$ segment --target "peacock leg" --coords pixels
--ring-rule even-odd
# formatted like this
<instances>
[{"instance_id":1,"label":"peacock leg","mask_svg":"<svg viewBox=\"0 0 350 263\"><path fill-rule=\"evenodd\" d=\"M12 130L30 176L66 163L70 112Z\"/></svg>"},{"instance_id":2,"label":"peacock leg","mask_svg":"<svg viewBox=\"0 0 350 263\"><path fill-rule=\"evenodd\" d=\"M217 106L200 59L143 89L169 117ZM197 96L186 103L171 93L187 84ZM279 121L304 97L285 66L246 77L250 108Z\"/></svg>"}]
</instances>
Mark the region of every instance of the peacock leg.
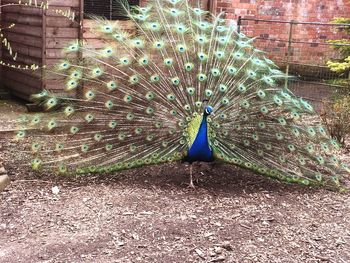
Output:
<instances>
[{"instance_id":1,"label":"peacock leg","mask_svg":"<svg viewBox=\"0 0 350 263\"><path fill-rule=\"evenodd\" d=\"M193 183L193 164L191 164L189 165L190 169L190 183L188 187L191 187L189 188L195 189L195 187Z\"/></svg>"}]
</instances>

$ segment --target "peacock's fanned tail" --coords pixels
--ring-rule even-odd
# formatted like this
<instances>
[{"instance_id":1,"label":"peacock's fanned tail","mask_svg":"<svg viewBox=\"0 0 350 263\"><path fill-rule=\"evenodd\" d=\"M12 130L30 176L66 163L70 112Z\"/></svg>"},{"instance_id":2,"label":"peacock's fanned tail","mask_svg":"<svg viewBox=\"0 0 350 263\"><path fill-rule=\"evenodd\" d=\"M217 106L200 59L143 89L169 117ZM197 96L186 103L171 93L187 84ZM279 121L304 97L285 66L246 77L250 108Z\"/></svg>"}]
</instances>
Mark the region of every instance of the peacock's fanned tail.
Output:
<instances>
[{"instance_id":1,"label":"peacock's fanned tail","mask_svg":"<svg viewBox=\"0 0 350 263\"><path fill-rule=\"evenodd\" d=\"M216 159L243 167L264 175L289 182L296 182L308 185L322 185L332 188L341 188L340 179L350 171L339 160L336 153L339 147L331 138L308 102L295 96L281 84L286 77L272 61L266 58L262 52L252 46L252 39L236 32L221 15L216 17L196 7L191 7L186 0L156 0L143 7L125 9L134 27L131 32L123 30L117 22L95 17L94 33L103 37L103 45L95 47L83 42L76 41L63 50L67 56L80 54L82 60L66 58L48 72L65 78L66 94L79 91L80 96L56 96L46 91L32 97L52 112L48 115L39 115L23 119L17 137L25 142L27 151L32 153L31 165L35 169L47 169L62 172L105 172L180 160L186 156L189 146L193 140L203 112L203 101L208 99L216 114L208 118L210 143Z\"/></svg>"}]
</instances>

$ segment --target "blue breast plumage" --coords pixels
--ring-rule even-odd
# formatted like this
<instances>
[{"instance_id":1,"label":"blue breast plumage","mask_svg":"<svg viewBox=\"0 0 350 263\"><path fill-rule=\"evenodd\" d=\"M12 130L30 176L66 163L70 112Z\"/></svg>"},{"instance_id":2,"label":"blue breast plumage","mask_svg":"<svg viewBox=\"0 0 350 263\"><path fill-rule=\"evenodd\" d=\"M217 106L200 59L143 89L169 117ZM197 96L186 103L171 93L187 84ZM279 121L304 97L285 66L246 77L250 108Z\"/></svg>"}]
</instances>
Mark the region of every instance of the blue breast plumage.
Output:
<instances>
[{"instance_id":1,"label":"blue breast plumage","mask_svg":"<svg viewBox=\"0 0 350 263\"><path fill-rule=\"evenodd\" d=\"M214 159L212 150L209 145L208 134L208 130L207 117L208 116L204 115L199 129L196 137L188 152L188 154L184 161L186 161L190 162L190 163L198 161L207 162L212 162Z\"/></svg>"}]
</instances>

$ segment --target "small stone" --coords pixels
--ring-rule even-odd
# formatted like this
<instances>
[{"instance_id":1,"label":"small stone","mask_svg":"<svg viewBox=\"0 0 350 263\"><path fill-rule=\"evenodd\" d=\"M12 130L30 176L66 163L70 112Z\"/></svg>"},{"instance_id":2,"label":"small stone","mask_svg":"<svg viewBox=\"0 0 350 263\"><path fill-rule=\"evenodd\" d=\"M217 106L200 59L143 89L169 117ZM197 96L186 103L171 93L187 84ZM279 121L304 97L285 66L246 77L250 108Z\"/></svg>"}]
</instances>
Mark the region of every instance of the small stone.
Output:
<instances>
[{"instance_id":1,"label":"small stone","mask_svg":"<svg viewBox=\"0 0 350 263\"><path fill-rule=\"evenodd\" d=\"M199 257L202 257L200 258L205 259L205 255L203 251L197 248L196 250L195 248L195 251Z\"/></svg>"},{"instance_id":2,"label":"small stone","mask_svg":"<svg viewBox=\"0 0 350 263\"><path fill-rule=\"evenodd\" d=\"M233 251L233 247L231 245L229 241L224 241L226 242L222 242L224 243L217 245L223 248L228 251Z\"/></svg>"},{"instance_id":3,"label":"small stone","mask_svg":"<svg viewBox=\"0 0 350 263\"><path fill-rule=\"evenodd\" d=\"M215 246L214 248L214 252L217 254L222 254L223 252L223 248L221 247Z\"/></svg>"},{"instance_id":4,"label":"small stone","mask_svg":"<svg viewBox=\"0 0 350 263\"><path fill-rule=\"evenodd\" d=\"M135 214L132 212L125 212L123 213L122 214L122 215L126 216L130 216Z\"/></svg>"},{"instance_id":5,"label":"small stone","mask_svg":"<svg viewBox=\"0 0 350 263\"><path fill-rule=\"evenodd\" d=\"M132 236L133 239L136 240L140 240L140 238L138 234L137 233L133 233Z\"/></svg>"},{"instance_id":6,"label":"small stone","mask_svg":"<svg viewBox=\"0 0 350 263\"><path fill-rule=\"evenodd\" d=\"M55 186L53 187L52 188L52 192L54 195L58 195L60 191L59 187Z\"/></svg>"},{"instance_id":7,"label":"small stone","mask_svg":"<svg viewBox=\"0 0 350 263\"><path fill-rule=\"evenodd\" d=\"M141 244L136 247L141 248L147 248L149 246L145 244Z\"/></svg>"},{"instance_id":8,"label":"small stone","mask_svg":"<svg viewBox=\"0 0 350 263\"><path fill-rule=\"evenodd\" d=\"M213 236L214 234L215 233L207 232L204 234L204 237L208 238L209 237Z\"/></svg>"},{"instance_id":9,"label":"small stone","mask_svg":"<svg viewBox=\"0 0 350 263\"><path fill-rule=\"evenodd\" d=\"M210 250L209 255L211 257L215 257L218 255L214 252L216 251Z\"/></svg>"},{"instance_id":10,"label":"small stone","mask_svg":"<svg viewBox=\"0 0 350 263\"><path fill-rule=\"evenodd\" d=\"M121 247L125 245L125 242L119 241L118 243L117 241L117 246Z\"/></svg>"},{"instance_id":11,"label":"small stone","mask_svg":"<svg viewBox=\"0 0 350 263\"><path fill-rule=\"evenodd\" d=\"M210 262L222 262L226 260L227 259L223 256L219 256L221 257L218 257L209 261Z\"/></svg>"},{"instance_id":12,"label":"small stone","mask_svg":"<svg viewBox=\"0 0 350 263\"><path fill-rule=\"evenodd\" d=\"M139 213L141 214L139 215L153 215L154 213L150 211L144 211Z\"/></svg>"},{"instance_id":13,"label":"small stone","mask_svg":"<svg viewBox=\"0 0 350 263\"><path fill-rule=\"evenodd\" d=\"M9 179L8 175L1 175L0 178L0 192L2 192L10 183L10 177Z\"/></svg>"},{"instance_id":14,"label":"small stone","mask_svg":"<svg viewBox=\"0 0 350 263\"><path fill-rule=\"evenodd\" d=\"M267 221L262 221L262 225L267 226L269 226L271 224Z\"/></svg>"}]
</instances>

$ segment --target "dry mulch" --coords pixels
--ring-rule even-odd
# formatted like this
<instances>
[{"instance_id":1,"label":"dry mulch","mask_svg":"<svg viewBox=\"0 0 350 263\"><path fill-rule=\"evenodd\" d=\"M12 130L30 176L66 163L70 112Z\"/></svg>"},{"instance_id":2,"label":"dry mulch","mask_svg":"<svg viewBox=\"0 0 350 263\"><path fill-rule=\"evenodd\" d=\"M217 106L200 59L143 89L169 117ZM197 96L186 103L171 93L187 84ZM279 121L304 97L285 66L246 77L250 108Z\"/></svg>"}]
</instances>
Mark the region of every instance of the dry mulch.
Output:
<instances>
[{"instance_id":1,"label":"dry mulch","mask_svg":"<svg viewBox=\"0 0 350 263\"><path fill-rule=\"evenodd\" d=\"M325 190L285 184L270 180L230 166L200 164L195 167L197 190L186 188L188 181L188 167L182 164L172 164L138 169L109 175L70 177L36 173L20 167L12 160L6 159L4 149L0 155L12 180L10 187L4 192L0 193L0 262L179 262L335 262L350 262L350 195L336 193ZM0 102L0 119L11 120L24 109L13 102L4 104Z\"/></svg>"}]
</instances>

